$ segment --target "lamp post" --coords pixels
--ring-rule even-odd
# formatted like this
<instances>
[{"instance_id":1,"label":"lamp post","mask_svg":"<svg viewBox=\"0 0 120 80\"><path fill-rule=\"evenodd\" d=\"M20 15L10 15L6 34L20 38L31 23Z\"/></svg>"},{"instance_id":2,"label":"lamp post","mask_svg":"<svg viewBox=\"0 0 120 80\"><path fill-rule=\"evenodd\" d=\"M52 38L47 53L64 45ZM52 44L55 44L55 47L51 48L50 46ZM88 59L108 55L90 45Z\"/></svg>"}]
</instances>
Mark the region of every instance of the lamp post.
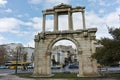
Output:
<instances>
[{"instance_id":1,"label":"lamp post","mask_svg":"<svg viewBox=\"0 0 120 80\"><path fill-rule=\"evenodd\" d=\"M18 47L17 49L16 60L15 70L15 74L17 74L17 70L18 60Z\"/></svg>"}]
</instances>

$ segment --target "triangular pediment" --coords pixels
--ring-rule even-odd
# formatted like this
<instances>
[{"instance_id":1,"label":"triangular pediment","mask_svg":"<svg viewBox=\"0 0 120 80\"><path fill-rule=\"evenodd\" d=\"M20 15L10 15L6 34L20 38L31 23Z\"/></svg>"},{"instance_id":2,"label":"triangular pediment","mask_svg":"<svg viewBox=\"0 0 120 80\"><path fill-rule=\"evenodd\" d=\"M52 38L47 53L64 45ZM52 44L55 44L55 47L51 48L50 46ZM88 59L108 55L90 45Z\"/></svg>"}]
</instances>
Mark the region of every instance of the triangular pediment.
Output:
<instances>
[{"instance_id":1,"label":"triangular pediment","mask_svg":"<svg viewBox=\"0 0 120 80\"><path fill-rule=\"evenodd\" d=\"M54 6L54 9L65 8L71 8L71 5L66 5L68 4L61 3L60 5Z\"/></svg>"}]
</instances>

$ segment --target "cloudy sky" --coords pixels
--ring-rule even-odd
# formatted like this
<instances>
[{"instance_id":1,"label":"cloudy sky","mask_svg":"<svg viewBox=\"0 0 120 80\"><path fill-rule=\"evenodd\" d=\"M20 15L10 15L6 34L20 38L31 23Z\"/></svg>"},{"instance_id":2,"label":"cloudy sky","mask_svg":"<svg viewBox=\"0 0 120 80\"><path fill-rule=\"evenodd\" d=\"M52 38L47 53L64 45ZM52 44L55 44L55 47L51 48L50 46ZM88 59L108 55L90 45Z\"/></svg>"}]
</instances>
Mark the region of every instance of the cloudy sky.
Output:
<instances>
[{"instance_id":1,"label":"cloudy sky","mask_svg":"<svg viewBox=\"0 0 120 80\"><path fill-rule=\"evenodd\" d=\"M21 43L25 46L34 46L34 35L41 31L42 27L42 10L44 10L52 7L61 3L69 4L73 6L73 7L78 6L83 6L87 7L85 9L86 27L89 28L97 27L98 29L97 33L96 34L96 38L99 39L102 37L110 37L109 33L108 35L107 27L119 27L120 25L120 16L119 18L120 12L120 0L0 0L0 44L15 43ZM82 28L81 18L81 14L79 13L74 13L73 16L74 29L78 29ZM67 15L63 16L59 16L59 24L60 30L63 30L68 28L67 21ZM47 16L46 29L48 31L54 30L53 29L53 16L51 15L49 16Z\"/></svg>"}]
</instances>

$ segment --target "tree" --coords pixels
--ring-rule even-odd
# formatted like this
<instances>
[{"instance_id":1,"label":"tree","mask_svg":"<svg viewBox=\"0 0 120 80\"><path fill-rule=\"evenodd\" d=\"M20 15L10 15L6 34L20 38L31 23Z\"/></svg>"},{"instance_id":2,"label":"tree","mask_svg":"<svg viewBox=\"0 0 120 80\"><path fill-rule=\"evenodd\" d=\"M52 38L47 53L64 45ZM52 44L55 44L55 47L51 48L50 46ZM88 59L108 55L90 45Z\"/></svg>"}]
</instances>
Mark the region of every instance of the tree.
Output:
<instances>
[{"instance_id":1,"label":"tree","mask_svg":"<svg viewBox=\"0 0 120 80\"><path fill-rule=\"evenodd\" d=\"M103 38L98 42L102 43L100 44L103 45L103 46L96 49L96 53L95 53L91 56L96 59L98 62L99 63L104 66L109 66L113 65L118 64L118 63L120 60L120 28L112 29L114 28L109 28L109 30L108 28L109 32L113 38L112 39L108 38Z\"/></svg>"},{"instance_id":2,"label":"tree","mask_svg":"<svg viewBox=\"0 0 120 80\"><path fill-rule=\"evenodd\" d=\"M22 62L27 61L27 52L24 51L24 47L19 46L17 47L16 48L17 52L16 52L16 56L18 56L18 61ZM18 55L17 53L18 52Z\"/></svg>"},{"instance_id":3,"label":"tree","mask_svg":"<svg viewBox=\"0 0 120 80\"><path fill-rule=\"evenodd\" d=\"M23 47L19 46L14 49L9 49L9 52L7 53L11 53L9 55L10 59L8 60L15 61L16 61L16 57L18 57L18 61L20 62L27 61L27 52L25 52ZM10 57L10 55L11 55L11 56Z\"/></svg>"},{"instance_id":4,"label":"tree","mask_svg":"<svg viewBox=\"0 0 120 80\"><path fill-rule=\"evenodd\" d=\"M6 62L7 58L6 49L4 47L0 46L0 64L2 64Z\"/></svg>"}]
</instances>

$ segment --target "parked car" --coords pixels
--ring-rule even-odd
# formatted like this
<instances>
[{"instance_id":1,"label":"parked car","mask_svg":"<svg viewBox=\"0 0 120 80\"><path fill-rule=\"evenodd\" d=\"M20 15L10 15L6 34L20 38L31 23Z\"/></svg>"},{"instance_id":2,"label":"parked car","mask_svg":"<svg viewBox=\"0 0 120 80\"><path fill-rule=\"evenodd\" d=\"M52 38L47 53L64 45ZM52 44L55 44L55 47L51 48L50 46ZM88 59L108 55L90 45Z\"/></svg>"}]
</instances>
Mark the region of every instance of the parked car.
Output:
<instances>
[{"instance_id":1,"label":"parked car","mask_svg":"<svg viewBox=\"0 0 120 80\"><path fill-rule=\"evenodd\" d=\"M71 66L70 64L68 68L71 69L78 69L79 68L78 65L71 64Z\"/></svg>"},{"instance_id":2,"label":"parked car","mask_svg":"<svg viewBox=\"0 0 120 80\"><path fill-rule=\"evenodd\" d=\"M58 66L51 66L51 69L60 69L62 67Z\"/></svg>"},{"instance_id":3,"label":"parked car","mask_svg":"<svg viewBox=\"0 0 120 80\"><path fill-rule=\"evenodd\" d=\"M32 65L28 65L27 68L29 69L33 69L33 66Z\"/></svg>"},{"instance_id":4,"label":"parked car","mask_svg":"<svg viewBox=\"0 0 120 80\"><path fill-rule=\"evenodd\" d=\"M0 69L7 69L7 67L3 65L2 66L1 64Z\"/></svg>"}]
</instances>

